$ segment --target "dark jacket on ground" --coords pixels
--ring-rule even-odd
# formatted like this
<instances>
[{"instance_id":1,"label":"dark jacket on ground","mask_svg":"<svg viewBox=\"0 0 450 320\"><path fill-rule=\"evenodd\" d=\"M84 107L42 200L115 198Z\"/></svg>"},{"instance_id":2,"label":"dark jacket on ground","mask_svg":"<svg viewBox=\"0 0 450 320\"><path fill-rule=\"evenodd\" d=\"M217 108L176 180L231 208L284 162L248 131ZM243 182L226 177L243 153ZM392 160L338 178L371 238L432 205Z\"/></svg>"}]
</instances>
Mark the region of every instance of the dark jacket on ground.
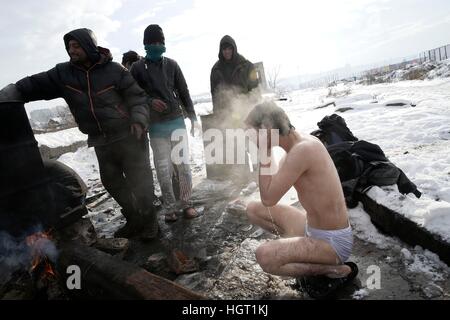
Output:
<instances>
[{"instance_id":1,"label":"dark jacket on ground","mask_svg":"<svg viewBox=\"0 0 450 320\"><path fill-rule=\"evenodd\" d=\"M108 49L97 47L95 37L86 29L79 29L66 34L64 38L67 50L70 39L77 40L88 56L93 65L87 70L83 67L70 62L58 64L51 70L30 76L19 81L15 84L26 102L45 99L49 100L61 97L65 99L81 131L89 136L88 142L90 146L106 145L124 138L128 136L130 131L130 124L139 123L146 129L148 125L148 110L146 94L139 86L128 71L121 65L112 61L112 57Z\"/></svg>"},{"instance_id":2,"label":"dark jacket on ground","mask_svg":"<svg viewBox=\"0 0 450 320\"><path fill-rule=\"evenodd\" d=\"M311 134L318 137L321 141L327 145L331 145L345 141L358 141L358 138L355 137L348 127L344 119L340 116L336 114L332 114L331 116L326 116L317 124L320 129Z\"/></svg>"},{"instance_id":3,"label":"dark jacket on ground","mask_svg":"<svg viewBox=\"0 0 450 320\"><path fill-rule=\"evenodd\" d=\"M211 92L213 100L214 113L221 112L227 109L227 99L220 94L222 90L231 90L235 93L240 94L245 94L258 87L259 83L257 73L253 64L238 53L236 44L233 38L227 35L222 38L220 43L219 54L219 59L212 68L210 79L211 87ZM233 57L231 61L226 61L222 54L222 48L225 43L230 44L233 48Z\"/></svg>"},{"instance_id":4,"label":"dark jacket on ground","mask_svg":"<svg viewBox=\"0 0 450 320\"><path fill-rule=\"evenodd\" d=\"M394 165L385 155L383 151L378 145L362 140L358 140L351 132L347 126L344 119L338 115L335 114L325 117L318 125L321 129L311 133L318 137L327 144L327 149L335 165L340 178L346 201L348 207L353 208L358 204L357 197L357 192L364 193L372 186L387 186L397 184L400 193L404 194L413 193L416 197L420 198L421 194L414 183L410 181L403 171Z\"/></svg>"},{"instance_id":5,"label":"dark jacket on ground","mask_svg":"<svg viewBox=\"0 0 450 320\"><path fill-rule=\"evenodd\" d=\"M168 121L183 116L183 106L188 117L196 120L195 112L186 81L180 68L176 61L167 57L163 57L159 62L153 62L146 59L142 59L134 63L131 68L131 73L141 87L145 90L149 97L148 102L150 106L153 99L158 99L164 101L167 105L167 109L163 112L159 112L150 107L150 123Z\"/></svg>"}]
</instances>

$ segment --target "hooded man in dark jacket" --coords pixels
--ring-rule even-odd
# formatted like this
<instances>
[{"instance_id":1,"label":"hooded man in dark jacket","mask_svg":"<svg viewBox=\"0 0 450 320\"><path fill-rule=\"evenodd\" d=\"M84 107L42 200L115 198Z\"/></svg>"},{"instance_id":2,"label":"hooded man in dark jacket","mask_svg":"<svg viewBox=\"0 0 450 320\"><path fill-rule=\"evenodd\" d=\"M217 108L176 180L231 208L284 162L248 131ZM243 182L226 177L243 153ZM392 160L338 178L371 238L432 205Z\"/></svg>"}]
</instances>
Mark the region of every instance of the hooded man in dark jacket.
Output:
<instances>
[{"instance_id":1,"label":"hooded man in dark jacket","mask_svg":"<svg viewBox=\"0 0 450 320\"><path fill-rule=\"evenodd\" d=\"M237 45L232 37L226 35L220 40L219 59L212 68L210 77L213 108L213 115L205 116L202 120L203 130L213 128L222 130L224 136L226 136L226 129L230 129L243 128L243 121L251 108L258 103L261 99L260 91L258 90L259 82L257 71L252 63L238 53ZM231 179L240 184L256 178L250 171L248 161L244 164L221 164L215 165L214 171L217 176L222 178ZM230 151L224 143L223 155ZM234 154L236 155L238 151L235 143Z\"/></svg>"},{"instance_id":2,"label":"hooded man in dark jacket","mask_svg":"<svg viewBox=\"0 0 450 320\"><path fill-rule=\"evenodd\" d=\"M7 86L0 95L3 99L20 100L26 102L59 98L65 99L78 125L80 131L88 135L88 145L95 148L99 164L101 180L106 189L119 204L127 221L126 225L116 233L116 236L129 237L145 231L146 238L156 237L158 230L156 215L153 205L153 182L149 158L148 142L145 132L148 125L148 111L146 95L126 69L118 63L112 62L112 57L109 50L98 46L93 32L88 29L76 29L64 35L65 46L70 58L69 62L59 64L47 71L24 78L13 85Z\"/></svg>"},{"instance_id":3,"label":"hooded man in dark jacket","mask_svg":"<svg viewBox=\"0 0 450 320\"><path fill-rule=\"evenodd\" d=\"M159 25L149 25L145 30L143 43L147 53L146 58L136 62L131 66L131 73L140 85L148 94L148 102L150 106L150 122L149 135L154 157L154 161L158 179L161 188L166 221L172 222L177 220L177 211L182 210L186 218L194 218L198 216L191 203L192 183L188 152L188 140L184 118L185 113L190 120L192 129L196 126L197 119L186 81L180 68L176 61L162 56L166 50L164 33ZM172 156L173 150L180 145L179 141L172 140L172 133L181 133L176 135L181 139L182 149L182 161L173 161ZM178 186L174 185L172 178L178 174ZM175 189L179 189L179 204L176 198Z\"/></svg>"},{"instance_id":4,"label":"hooded man in dark jacket","mask_svg":"<svg viewBox=\"0 0 450 320\"><path fill-rule=\"evenodd\" d=\"M233 96L240 94L248 94L259 85L257 72L253 64L238 53L237 46L233 38L226 34L220 41L219 59L212 68L210 79L211 85L211 92L213 100L213 110L216 115L222 115L226 113L230 116L232 100Z\"/></svg>"}]
</instances>

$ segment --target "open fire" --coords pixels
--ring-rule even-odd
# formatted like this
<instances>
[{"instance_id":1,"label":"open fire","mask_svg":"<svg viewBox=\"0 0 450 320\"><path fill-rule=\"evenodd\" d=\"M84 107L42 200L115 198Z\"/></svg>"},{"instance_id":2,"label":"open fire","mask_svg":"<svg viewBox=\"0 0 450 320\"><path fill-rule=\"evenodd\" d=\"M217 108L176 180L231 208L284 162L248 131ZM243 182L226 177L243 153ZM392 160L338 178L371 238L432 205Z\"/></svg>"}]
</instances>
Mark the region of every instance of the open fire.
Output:
<instances>
[{"instance_id":1,"label":"open fire","mask_svg":"<svg viewBox=\"0 0 450 320\"><path fill-rule=\"evenodd\" d=\"M32 258L30 269L30 273L34 273L37 271L41 272L43 278L49 279L58 277L57 276L56 272L52 266L51 260L56 257L56 249L51 236L51 230L47 232L38 232L31 235L26 238L25 241L27 245L30 249L30 253Z\"/></svg>"}]
</instances>

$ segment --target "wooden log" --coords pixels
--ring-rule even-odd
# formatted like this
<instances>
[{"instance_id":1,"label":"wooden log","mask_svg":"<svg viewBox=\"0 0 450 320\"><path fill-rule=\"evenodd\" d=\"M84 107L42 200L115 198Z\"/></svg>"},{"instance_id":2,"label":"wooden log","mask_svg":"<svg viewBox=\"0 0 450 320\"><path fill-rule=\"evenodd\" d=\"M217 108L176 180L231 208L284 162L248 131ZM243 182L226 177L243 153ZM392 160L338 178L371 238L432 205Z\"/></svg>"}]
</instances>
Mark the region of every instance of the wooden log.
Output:
<instances>
[{"instance_id":1,"label":"wooden log","mask_svg":"<svg viewBox=\"0 0 450 320\"><path fill-rule=\"evenodd\" d=\"M71 274L65 273L68 267L74 265L79 267L81 272L81 290L71 290L76 298L101 299L145 300L194 300L203 299L202 296L168 280L155 275L130 263L119 260L109 255L94 248L73 242L59 243L60 254L58 264L58 268L61 275L65 277L65 281Z\"/></svg>"},{"instance_id":2,"label":"wooden log","mask_svg":"<svg viewBox=\"0 0 450 320\"><path fill-rule=\"evenodd\" d=\"M357 199L363 203L364 209L369 215L373 224L386 234L398 237L403 241L412 246L418 245L437 254L441 260L450 266L450 243L442 238L440 235L433 233L402 215L378 203L365 194L357 192L356 195Z\"/></svg>"}]
</instances>

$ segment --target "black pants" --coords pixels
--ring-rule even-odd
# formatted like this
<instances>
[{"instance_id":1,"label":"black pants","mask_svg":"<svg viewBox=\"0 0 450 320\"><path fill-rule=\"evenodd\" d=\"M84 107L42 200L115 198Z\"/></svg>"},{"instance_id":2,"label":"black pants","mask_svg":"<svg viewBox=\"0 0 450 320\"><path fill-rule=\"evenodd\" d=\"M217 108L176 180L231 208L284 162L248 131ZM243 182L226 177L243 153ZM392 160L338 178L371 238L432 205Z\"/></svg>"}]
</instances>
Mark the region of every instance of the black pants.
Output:
<instances>
[{"instance_id":1,"label":"black pants","mask_svg":"<svg viewBox=\"0 0 450 320\"><path fill-rule=\"evenodd\" d=\"M154 191L153 178L149 157L149 146L148 139L145 134L139 141L132 135L117 142L105 146L97 147L95 149L99 164L101 180L105 188L123 209L127 212L133 212L140 211L143 213L153 210Z\"/></svg>"}]
</instances>

